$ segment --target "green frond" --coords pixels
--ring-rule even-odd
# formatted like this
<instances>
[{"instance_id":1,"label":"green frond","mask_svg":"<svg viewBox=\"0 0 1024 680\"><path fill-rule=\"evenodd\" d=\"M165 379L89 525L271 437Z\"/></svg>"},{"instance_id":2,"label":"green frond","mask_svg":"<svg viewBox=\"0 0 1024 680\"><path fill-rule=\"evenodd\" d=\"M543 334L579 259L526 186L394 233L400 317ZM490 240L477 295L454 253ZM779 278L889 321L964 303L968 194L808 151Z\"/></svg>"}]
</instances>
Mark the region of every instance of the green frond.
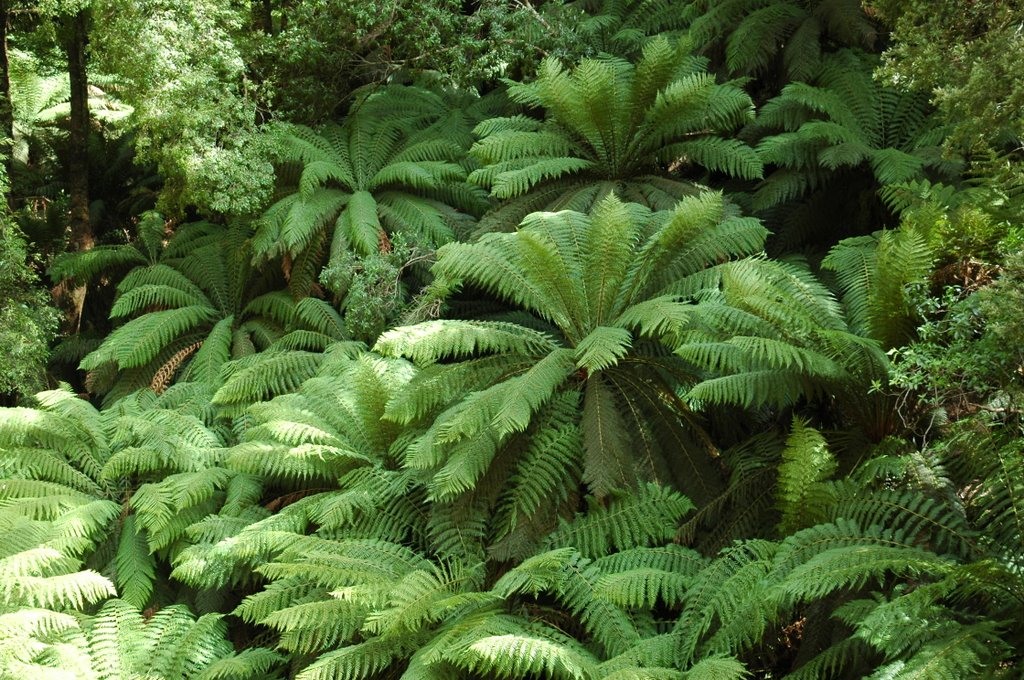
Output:
<instances>
[{"instance_id":1,"label":"green frond","mask_svg":"<svg viewBox=\"0 0 1024 680\"><path fill-rule=\"evenodd\" d=\"M123 293L138 287L150 285L171 287L193 295L195 299L205 301L209 304L207 296L203 289L182 272L169 264L158 263L147 267L137 267L129 272L118 285L118 291Z\"/></svg>"},{"instance_id":2,"label":"green frond","mask_svg":"<svg viewBox=\"0 0 1024 680\"><path fill-rule=\"evenodd\" d=\"M822 482L826 481L837 468L837 463L829 451L824 438L804 421L794 417L791 428L782 452L782 461L778 469L779 478L777 496L782 516L779 528L784 535L824 519L822 505L832 499L822 487Z\"/></svg>"},{"instance_id":3,"label":"green frond","mask_svg":"<svg viewBox=\"0 0 1024 680\"><path fill-rule=\"evenodd\" d=\"M560 548L531 555L503 575L493 586L491 591L506 599L518 593L536 595L541 592L554 589L561 578L565 569L579 559L578 551L573 548Z\"/></svg>"},{"instance_id":4,"label":"green frond","mask_svg":"<svg viewBox=\"0 0 1024 680\"><path fill-rule=\"evenodd\" d=\"M366 641L323 654L315 662L308 666L296 676L297 680L358 680L372 677L386 668L396 656L400 656L405 646L400 639L389 639L373 638Z\"/></svg>"},{"instance_id":5,"label":"green frond","mask_svg":"<svg viewBox=\"0 0 1024 680\"><path fill-rule=\"evenodd\" d=\"M325 301L310 297L305 297L295 305L294 312L295 322L321 334L340 341L347 336L343 319L334 307Z\"/></svg>"},{"instance_id":6,"label":"green frond","mask_svg":"<svg viewBox=\"0 0 1024 680\"><path fill-rule=\"evenodd\" d=\"M385 418L400 424L407 425L435 411L438 407L452 403L456 398L482 388L509 373L518 374L527 369L531 362L499 354L469 359L455 364L431 363L421 368L408 384L408 388L393 395L386 406Z\"/></svg>"},{"instance_id":7,"label":"green frond","mask_svg":"<svg viewBox=\"0 0 1024 680\"><path fill-rule=\"evenodd\" d=\"M537 410L550 400L554 393L575 371L571 349L558 349L550 353L519 376L508 379L501 383L499 401L493 416L492 425L500 438L526 429Z\"/></svg>"},{"instance_id":8,"label":"green frond","mask_svg":"<svg viewBox=\"0 0 1024 680\"><path fill-rule=\"evenodd\" d=\"M980 625L971 627L965 626L945 637L930 642L907 659L893 662L878 669L873 677L922 680L926 678L940 678L944 680L966 677L985 672L988 665L985 660L989 657L990 650L988 646L992 633L988 626Z\"/></svg>"},{"instance_id":9,"label":"green frond","mask_svg":"<svg viewBox=\"0 0 1024 680\"><path fill-rule=\"evenodd\" d=\"M144 608L152 592L155 575L155 561L150 553L149 546L142 529L138 526L134 515L128 515L122 522L121 534L115 559L116 571L116 580L121 598L139 609Z\"/></svg>"},{"instance_id":10,"label":"green frond","mask_svg":"<svg viewBox=\"0 0 1024 680\"><path fill-rule=\"evenodd\" d=\"M306 654L324 651L341 646L359 630L366 608L358 604L342 599L331 598L326 600L316 600L309 602L301 602L277 609L261 620L261 623L281 632L281 646L291 651Z\"/></svg>"},{"instance_id":11,"label":"green frond","mask_svg":"<svg viewBox=\"0 0 1024 680\"><path fill-rule=\"evenodd\" d=\"M84 370L92 370L107 362L112 362L120 368L131 368L145 365L157 356L170 342L216 318L216 313L211 307L204 305L190 305L184 307L149 313L128 322L111 333L100 347L85 357L79 366Z\"/></svg>"},{"instance_id":12,"label":"green frond","mask_svg":"<svg viewBox=\"0 0 1024 680\"><path fill-rule=\"evenodd\" d=\"M238 413L250 404L295 390L307 379L315 375L323 360L323 353L284 350L253 355L222 366L221 374L223 383L213 396L212 402L229 413Z\"/></svg>"},{"instance_id":13,"label":"green frond","mask_svg":"<svg viewBox=\"0 0 1024 680\"><path fill-rule=\"evenodd\" d=\"M911 577L945 572L951 562L928 551L911 545L898 533L889 533L875 528L863 532L852 522L838 521L834 524L824 524L798 532L784 541L776 560L779 565L795 565L780 585L785 596L795 601L820 598L829 593L844 588L857 588L888 573L903 574Z\"/></svg>"},{"instance_id":14,"label":"green frond","mask_svg":"<svg viewBox=\"0 0 1024 680\"><path fill-rule=\"evenodd\" d=\"M629 488L635 484L637 479L629 431L622 413L622 407L600 373L588 377L584 393L581 423L583 435L583 479L594 494L601 498L615 490Z\"/></svg>"},{"instance_id":15,"label":"green frond","mask_svg":"<svg viewBox=\"0 0 1024 680\"><path fill-rule=\"evenodd\" d=\"M776 545L762 541L747 541L723 550L715 560L695 576L691 584L682 613L674 625L672 635L675 641L670 653L676 662L688 666L696 661L703 639L717 622L722 628L717 634L720 639L725 636L728 643L717 646L726 649L740 647L742 642L751 643L763 634L771 603L767 596L765 579L771 568L771 560L776 550ZM740 631L731 630L729 626L740 626Z\"/></svg>"},{"instance_id":16,"label":"green frond","mask_svg":"<svg viewBox=\"0 0 1024 680\"><path fill-rule=\"evenodd\" d=\"M539 540L539 534L552 527L542 525L538 529L536 519L551 513L550 523L554 523L554 511L569 499L569 490L578 486L581 475L577 454L582 444L581 431L576 419L579 397L576 392L563 392L554 398L534 422L535 429L513 472L499 501L495 522L503 534L490 550L496 554L509 549L505 544L516 542L512 539L524 536L525 541L532 544Z\"/></svg>"},{"instance_id":17,"label":"green frond","mask_svg":"<svg viewBox=\"0 0 1024 680\"><path fill-rule=\"evenodd\" d=\"M660 601L669 606L676 606L682 601L691 579L685 574L650 568L637 568L602 576L598 582L598 589L602 596L620 607L636 609L653 608Z\"/></svg>"},{"instance_id":18,"label":"green frond","mask_svg":"<svg viewBox=\"0 0 1024 680\"><path fill-rule=\"evenodd\" d=\"M148 264L147 259L137 248L127 245L115 245L113 246L98 246L90 250L76 253L66 253L56 259L49 269L50 278L56 283L63 280L71 280L81 283L89 282L101 273L115 269Z\"/></svg>"},{"instance_id":19,"label":"green frond","mask_svg":"<svg viewBox=\"0 0 1024 680\"><path fill-rule=\"evenodd\" d=\"M538 673L544 673L546 677L575 680L583 680L592 676L595 659L580 646L569 646L560 640L525 634L508 634L482 638L469 647L465 665L474 672L495 673L505 677L520 678L531 677Z\"/></svg>"},{"instance_id":20,"label":"green frond","mask_svg":"<svg viewBox=\"0 0 1024 680\"><path fill-rule=\"evenodd\" d=\"M915 231L902 230L878 232L870 236L858 237L843 240L833 248L822 262L822 267L836 272L837 281L843 294L843 302L854 330L880 341L886 347L896 346L910 338L915 320L910 311L907 289L910 285L923 283L931 273L933 257L927 241Z\"/></svg>"},{"instance_id":21,"label":"green frond","mask_svg":"<svg viewBox=\"0 0 1024 680\"><path fill-rule=\"evenodd\" d=\"M714 172L718 172L740 179L758 179L763 176L764 164L754 149L739 140L708 136L693 142L677 142L663 147L660 156L664 162L671 164L677 162L686 165L697 165Z\"/></svg>"},{"instance_id":22,"label":"green frond","mask_svg":"<svg viewBox=\"0 0 1024 680\"><path fill-rule=\"evenodd\" d=\"M0 592L7 601L15 601L28 606L52 609L59 609L69 606L80 610L116 595L116 590L110 581L95 571L86 570L78 572L50 576L20 575L16 581L0 580Z\"/></svg>"},{"instance_id":23,"label":"green frond","mask_svg":"<svg viewBox=\"0 0 1024 680\"><path fill-rule=\"evenodd\" d=\"M598 326L577 343L575 350L576 367L594 373L615 366L622 358L628 354L632 344L632 335L627 329L607 326Z\"/></svg>"},{"instance_id":24,"label":"green frond","mask_svg":"<svg viewBox=\"0 0 1024 680\"><path fill-rule=\"evenodd\" d=\"M323 160L311 160L304 165L299 180L299 195L305 199L311 197L316 190L330 183L336 183L345 187L355 185L355 180L351 173L350 169L339 163Z\"/></svg>"},{"instance_id":25,"label":"green frond","mask_svg":"<svg viewBox=\"0 0 1024 680\"><path fill-rule=\"evenodd\" d=\"M419 365L432 364L442 358L470 357L479 353L492 353L538 355L553 351L555 347L550 337L545 334L514 324L499 322L440 320L390 330L381 335L373 349L389 356L408 358Z\"/></svg>"},{"instance_id":26,"label":"green frond","mask_svg":"<svg viewBox=\"0 0 1024 680\"><path fill-rule=\"evenodd\" d=\"M195 295L171 286L149 284L138 286L123 293L114 304L110 313L110 318L122 318L139 312L143 312L150 308L178 308L190 305L209 305L205 297L197 299Z\"/></svg>"},{"instance_id":27,"label":"green frond","mask_svg":"<svg viewBox=\"0 0 1024 680\"><path fill-rule=\"evenodd\" d=\"M241 680L267 677L272 669L283 661L280 655L268 649L258 648L248 648L233 656L222 658L212 663L197 676L197 680Z\"/></svg>"},{"instance_id":28,"label":"green frond","mask_svg":"<svg viewBox=\"0 0 1024 680\"><path fill-rule=\"evenodd\" d=\"M181 377L183 382L194 381L213 386L217 385L223 366L231 359L231 349L234 319L233 315L218 321L203 341L202 345L189 362Z\"/></svg>"},{"instance_id":29,"label":"green frond","mask_svg":"<svg viewBox=\"0 0 1024 680\"><path fill-rule=\"evenodd\" d=\"M587 514L578 516L570 522L562 521L557 529L545 540L548 545L554 547L574 547L586 556L598 557L608 553L610 549L624 550L671 538L677 529L679 520L694 507L687 498L669 489L653 484L648 484L639 487L633 492L616 496L603 505L594 503Z\"/></svg>"},{"instance_id":30,"label":"green frond","mask_svg":"<svg viewBox=\"0 0 1024 680\"><path fill-rule=\"evenodd\" d=\"M692 666L683 676L687 680L741 680L751 676L745 664L736 658L728 657L711 657L703 659Z\"/></svg>"},{"instance_id":31,"label":"green frond","mask_svg":"<svg viewBox=\"0 0 1024 680\"><path fill-rule=\"evenodd\" d=\"M549 158L532 158L528 165L524 163L516 163L523 166L510 169L498 170L493 177L486 180L491 188L491 196L500 199L514 198L522 195L542 182L560 179L566 176L591 169L594 165L591 160L568 157L553 157ZM478 174L477 182L485 176Z\"/></svg>"},{"instance_id":32,"label":"green frond","mask_svg":"<svg viewBox=\"0 0 1024 680\"><path fill-rule=\"evenodd\" d=\"M635 330L640 335L651 339L675 337L680 336L687 325L690 315L690 305L681 301L678 295L666 295L649 299L630 306L612 322L617 326Z\"/></svg>"}]
</instances>

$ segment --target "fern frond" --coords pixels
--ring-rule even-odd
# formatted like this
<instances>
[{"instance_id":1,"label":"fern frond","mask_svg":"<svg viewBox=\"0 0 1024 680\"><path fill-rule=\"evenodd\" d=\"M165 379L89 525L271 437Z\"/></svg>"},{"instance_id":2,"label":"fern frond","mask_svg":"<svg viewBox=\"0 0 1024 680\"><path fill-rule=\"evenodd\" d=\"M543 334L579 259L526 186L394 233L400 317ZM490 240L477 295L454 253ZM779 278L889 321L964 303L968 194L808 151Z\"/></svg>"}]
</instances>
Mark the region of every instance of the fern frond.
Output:
<instances>
[{"instance_id":1,"label":"fern frond","mask_svg":"<svg viewBox=\"0 0 1024 680\"><path fill-rule=\"evenodd\" d=\"M552 547L574 547L586 556L599 556L607 553L612 548L623 550L670 538L676 531L679 520L694 507L692 503L682 495L658 485L650 484L638 487L634 492L613 498L604 506L594 505L587 514L578 516L571 522L562 522L545 542Z\"/></svg>"}]
</instances>

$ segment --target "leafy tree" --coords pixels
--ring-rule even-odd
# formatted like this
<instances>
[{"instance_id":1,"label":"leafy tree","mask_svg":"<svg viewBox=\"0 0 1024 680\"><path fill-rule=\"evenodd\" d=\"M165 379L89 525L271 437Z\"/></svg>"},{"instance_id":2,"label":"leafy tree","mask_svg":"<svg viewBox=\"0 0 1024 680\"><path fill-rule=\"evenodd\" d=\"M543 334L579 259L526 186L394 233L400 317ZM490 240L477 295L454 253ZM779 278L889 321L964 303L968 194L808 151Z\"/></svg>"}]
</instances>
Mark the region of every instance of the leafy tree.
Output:
<instances>
[{"instance_id":1,"label":"leafy tree","mask_svg":"<svg viewBox=\"0 0 1024 680\"><path fill-rule=\"evenodd\" d=\"M67 144L66 128L70 110L70 87L67 74L51 72L31 53L13 49L9 54L10 61L11 99L13 119L11 159L13 160L12 179L18 187L41 186L48 182L67 187L67 180L54 165L58 148L63 152ZM97 87L90 93L89 105L99 121L114 122L131 112ZM36 165L42 166L33 178L33 170Z\"/></svg>"},{"instance_id":2,"label":"leafy tree","mask_svg":"<svg viewBox=\"0 0 1024 680\"><path fill-rule=\"evenodd\" d=\"M48 344L55 334L59 315L50 305L45 291L37 287L37 277L28 258L28 249L24 238L6 215L0 215L0 292L0 345L4 348L0 356L0 399L8 404L20 395L31 394L44 385L46 365L49 357Z\"/></svg>"},{"instance_id":3,"label":"leafy tree","mask_svg":"<svg viewBox=\"0 0 1024 680\"><path fill-rule=\"evenodd\" d=\"M96 0L91 3L94 21L89 32L90 50L98 69L117 76L123 98L135 109L128 121L135 133L135 145L141 161L154 164L166 180L158 208L163 212L179 219L189 204L235 216L255 215L265 204L273 187L273 169L258 131L257 109L263 104L260 87L248 74L244 46L238 38L245 21L246 10L216 2L197 0L184 3L161 0L134 0L127 2Z\"/></svg>"},{"instance_id":4,"label":"leafy tree","mask_svg":"<svg viewBox=\"0 0 1024 680\"><path fill-rule=\"evenodd\" d=\"M975 149L998 148L1024 136L1024 119L1020 115L1024 93L1012 74L1021 57L1021 47L1017 35L1023 7L1017 2L976 2L966 6L961 3L944 1L925 6L902 0L879 0L869 4L892 29L892 40L885 53L881 75L897 86L928 94L955 130L950 142L953 149L962 144ZM994 82L1002 83L1002 87L991 87Z\"/></svg>"},{"instance_id":5,"label":"leafy tree","mask_svg":"<svg viewBox=\"0 0 1024 680\"><path fill-rule=\"evenodd\" d=\"M345 112L352 94L361 87L394 82L425 73L436 73L444 82L466 87L533 72L544 54L577 54L576 27L579 12L563 13L560 2L519 5L501 2L484 2L463 6L452 0L389 3L381 2L358 4L328 0L305 0L293 3L264 3L259 32L251 31L239 40L253 71L262 81L274 112L286 120L308 125L320 124Z\"/></svg>"}]
</instances>

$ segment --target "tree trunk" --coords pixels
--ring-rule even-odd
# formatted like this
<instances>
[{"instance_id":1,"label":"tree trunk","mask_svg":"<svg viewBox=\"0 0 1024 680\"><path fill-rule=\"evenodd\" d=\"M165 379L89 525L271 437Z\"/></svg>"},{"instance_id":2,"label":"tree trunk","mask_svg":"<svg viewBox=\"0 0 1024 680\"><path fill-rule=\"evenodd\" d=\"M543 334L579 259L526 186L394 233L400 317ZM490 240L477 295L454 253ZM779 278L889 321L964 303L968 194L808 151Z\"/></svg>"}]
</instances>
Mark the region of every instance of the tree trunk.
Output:
<instances>
[{"instance_id":1,"label":"tree trunk","mask_svg":"<svg viewBox=\"0 0 1024 680\"><path fill-rule=\"evenodd\" d=\"M268 35L274 35L272 4L271 0L254 0L254 12L258 19L257 24L260 29Z\"/></svg>"},{"instance_id":2,"label":"tree trunk","mask_svg":"<svg viewBox=\"0 0 1024 680\"><path fill-rule=\"evenodd\" d=\"M87 26L88 17L84 9L67 20L67 36L66 45L70 83L70 128L68 156L68 170L70 209L70 238L69 249L74 252L90 250L94 245L89 209L88 140L90 121L88 106L88 78L86 64ZM85 286L80 286L71 293L72 308L69 317L69 329L75 333L79 330L85 297Z\"/></svg>"},{"instance_id":3,"label":"tree trunk","mask_svg":"<svg viewBox=\"0 0 1024 680\"><path fill-rule=\"evenodd\" d=\"M8 50L7 47L7 27L9 16L9 0L0 0L0 138L9 140L13 143L13 127L14 121L11 94ZM3 158L4 169L8 182L10 178L11 160L10 149L4 149ZM11 197L8 192L8 203Z\"/></svg>"}]
</instances>

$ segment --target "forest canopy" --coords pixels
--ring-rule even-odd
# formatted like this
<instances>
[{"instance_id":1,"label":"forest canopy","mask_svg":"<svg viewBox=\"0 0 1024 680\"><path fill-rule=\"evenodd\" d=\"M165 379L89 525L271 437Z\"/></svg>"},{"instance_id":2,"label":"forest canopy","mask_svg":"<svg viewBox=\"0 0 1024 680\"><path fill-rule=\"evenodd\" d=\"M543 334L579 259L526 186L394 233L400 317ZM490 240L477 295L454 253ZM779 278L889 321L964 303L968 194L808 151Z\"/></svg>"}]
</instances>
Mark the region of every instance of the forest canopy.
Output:
<instances>
[{"instance_id":1,"label":"forest canopy","mask_svg":"<svg viewBox=\"0 0 1024 680\"><path fill-rule=\"evenodd\" d=\"M0 0L0 487L0 679L635 680L1021 678L1024 674L1024 104L1021 2L888 0L302 0Z\"/></svg>"}]
</instances>

